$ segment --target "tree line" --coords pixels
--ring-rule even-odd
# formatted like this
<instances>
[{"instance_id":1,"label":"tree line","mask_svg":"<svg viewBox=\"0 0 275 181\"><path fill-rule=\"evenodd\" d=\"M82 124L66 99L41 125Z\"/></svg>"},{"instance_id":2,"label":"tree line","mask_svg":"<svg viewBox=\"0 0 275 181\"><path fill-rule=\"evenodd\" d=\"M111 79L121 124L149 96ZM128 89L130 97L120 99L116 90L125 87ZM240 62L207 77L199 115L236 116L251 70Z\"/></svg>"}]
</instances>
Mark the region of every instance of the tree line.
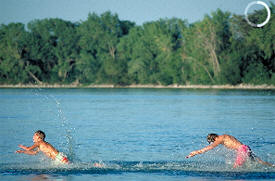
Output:
<instances>
[{"instance_id":1,"label":"tree line","mask_svg":"<svg viewBox=\"0 0 275 181\"><path fill-rule=\"evenodd\" d=\"M242 83L258 85L263 84L275 84L275 15L271 17L270 21L263 28L256 28L249 25L246 21L244 16L231 14L230 12L224 12L219 9L197 22L189 24L186 20L175 18L159 20L145 23L138 26L134 22L120 20L117 14L106 12L100 15L91 12L85 21L77 22L71 22L56 18L34 20L25 25L21 23L12 23L0 25L0 84L26 84L30 83L39 84L108 84L119 85L142 84L168 85L175 84L182 85L191 84L229 84L234 85ZM264 21L267 16L266 9L256 11L249 15L249 20L256 23ZM275 11L275 5L271 3L270 9L273 15Z\"/></svg>"}]
</instances>

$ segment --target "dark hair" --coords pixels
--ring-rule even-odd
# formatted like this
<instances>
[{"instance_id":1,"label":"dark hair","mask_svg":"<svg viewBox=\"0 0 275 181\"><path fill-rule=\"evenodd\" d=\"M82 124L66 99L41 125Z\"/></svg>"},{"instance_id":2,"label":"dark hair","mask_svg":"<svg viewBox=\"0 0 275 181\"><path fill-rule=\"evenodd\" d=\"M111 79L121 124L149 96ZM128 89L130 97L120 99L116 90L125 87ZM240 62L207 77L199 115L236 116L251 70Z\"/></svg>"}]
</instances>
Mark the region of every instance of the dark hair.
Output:
<instances>
[{"instance_id":1,"label":"dark hair","mask_svg":"<svg viewBox=\"0 0 275 181\"><path fill-rule=\"evenodd\" d=\"M43 140L44 140L46 136L44 132L40 130L38 130L34 133L36 134Z\"/></svg>"},{"instance_id":2,"label":"dark hair","mask_svg":"<svg viewBox=\"0 0 275 181\"><path fill-rule=\"evenodd\" d=\"M214 142L215 140L218 136L217 134L213 133L209 134L208 133L207 140L209 144Z\"/></svg>"}]
</instances>

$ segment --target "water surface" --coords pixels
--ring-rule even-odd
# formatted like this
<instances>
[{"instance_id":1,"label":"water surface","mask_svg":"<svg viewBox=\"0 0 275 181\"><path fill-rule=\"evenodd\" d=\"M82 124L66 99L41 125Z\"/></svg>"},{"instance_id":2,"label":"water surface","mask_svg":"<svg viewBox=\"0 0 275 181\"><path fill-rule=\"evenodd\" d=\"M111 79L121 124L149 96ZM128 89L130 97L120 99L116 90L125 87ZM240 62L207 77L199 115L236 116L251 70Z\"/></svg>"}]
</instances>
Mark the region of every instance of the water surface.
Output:
<instances>
[{"instance_id":1,"label":"water surface","mask_svg":"<svg viewBox=\"0 0 275 181\"><path fill-rule=\"evenodd\" d=\"M264 160L275 164L275 91L267 90L207 90L163 89L0 89L0 180L33 180L37 179L54 180L154 180L194 180L275 179L275 169L255 164L248 164L245 168L233 169L234 153L220 146L202 155L188 159L184 158L189 152L207 145L205 137L208 133L229 134L233 135L245 144L249 145L255 154ZM34 156L15 154L18 144L31 145L33 133L40 128L46 133L46 140L59 150L67 154L74 164L67 166L56 165L42 154ZM93 162L100 162L104 165L103 169L93 167Z\"/></svg>"}]
</instances>

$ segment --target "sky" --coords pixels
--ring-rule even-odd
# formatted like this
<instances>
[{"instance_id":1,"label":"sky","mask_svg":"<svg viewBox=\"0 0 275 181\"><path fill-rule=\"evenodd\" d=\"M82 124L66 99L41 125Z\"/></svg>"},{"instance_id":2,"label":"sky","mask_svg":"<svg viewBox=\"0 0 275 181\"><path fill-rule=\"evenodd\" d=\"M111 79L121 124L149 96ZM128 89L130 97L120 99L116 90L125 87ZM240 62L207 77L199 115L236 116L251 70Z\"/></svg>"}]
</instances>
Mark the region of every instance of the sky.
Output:
<instances>
[{"instance_id":1,"label":"sky","mask_svg":"<svg viewBox=\"0 0 275 181\"><path fill-rule=\"evenodd\" d=\"M141 25L146 22L151 21L155 21L161 18L170 18L174 17L182 19L186 19L189 23L192 23L203 19L204 15L209 14L219 8L224 11L228 11L235 14L244 15L245 9L249 4L255 0L0 0L0 24L7 24L13 22L27 23L35 19L54 18L59 18L73 22L82 21L86 20L89 12L92 13L94 12L99 15L107 11L118 14L120 20L127 20L135 22L137 25ZM261 0L270 6L270 2L275 3L275 0ZM254 9L262 5L255 5Z\"/></svg>"}]
</instances>

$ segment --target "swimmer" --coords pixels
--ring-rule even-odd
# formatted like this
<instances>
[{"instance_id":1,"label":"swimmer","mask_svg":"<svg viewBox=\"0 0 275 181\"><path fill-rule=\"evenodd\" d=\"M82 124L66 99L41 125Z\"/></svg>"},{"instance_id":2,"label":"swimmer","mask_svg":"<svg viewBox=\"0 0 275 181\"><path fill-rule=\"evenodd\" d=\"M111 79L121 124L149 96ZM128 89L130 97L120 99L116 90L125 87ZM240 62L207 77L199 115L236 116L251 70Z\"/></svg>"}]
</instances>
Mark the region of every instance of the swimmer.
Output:
<instances>
[{"instance_id":1,"label":"swimmer","mask_svg":"<svg viewBox=\"0 0 275 181\"><path fill-rule=\"evenodd\" d=\"M20 145L18 146L24 150L17 150L16 153L22 153L30 155L34 155L38 153L40 151L44 153L45 155L53 160L55 160L60 163L68 164L69 162L68 158L61 152L60 152L57 150L49 143L44 140L45 138L45 134L43 131L39 130L35 132L33 136L33 140L34 144L32 146L28 147L23 145Z\"/></svg>"},{"instance_id":2,"label":"swimmer","mask_svg":"<svg viewBox=\"0 0 275 181\"><path fill-rule=\"evenodd\" d=\"M243 144L234 137L230 135L219 135L212 133L213 134L208 134L207 139L207 140L210 145L203 148L199 150L193 151L187 156L185 157L188 158L192 157L198 154L201 154L210 150L221 144L225 146L226 148L231 149L236 151L236 157L234 165L234 169L235 168L242 166L248 159L255 160L257 160L259 163L270 166L275 166L270 163L263 161L255 155L254 155L249 147L249 146Z\"/></svg>"}]
</instances>

